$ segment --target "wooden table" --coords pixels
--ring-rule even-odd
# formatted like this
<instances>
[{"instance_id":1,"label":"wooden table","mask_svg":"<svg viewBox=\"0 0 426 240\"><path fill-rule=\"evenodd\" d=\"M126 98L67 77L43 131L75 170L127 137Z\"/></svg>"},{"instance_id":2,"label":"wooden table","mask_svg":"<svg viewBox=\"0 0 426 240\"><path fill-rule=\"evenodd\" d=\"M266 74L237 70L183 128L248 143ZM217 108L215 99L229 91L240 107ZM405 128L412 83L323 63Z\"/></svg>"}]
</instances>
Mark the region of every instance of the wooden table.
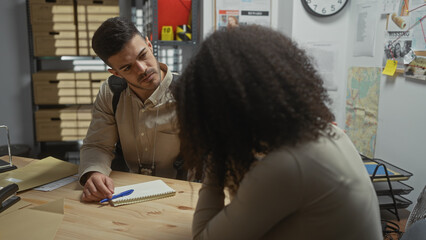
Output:
<instances>
[{"instance_id":1,"label":"wooden table","mask_svg":"<svg viewBox=\"0 0 426 240\"><path fill-rule=\"evenodd\" d=\"M110 176L114 180L115 186L119 186L160 179L177 191L176 196L147 202L116 207L100 205L96 203L80 203L82 189L77 182L72 183L50 192L44 192L32 190L25 191L18 194L23 200L32 203L29 207L44 204L53 200L64 198L64 217L55 239L123 239L191 239L191 227L194 210L197 202L199 189L202 184L165 178L160 178L122 172L113 171ZM401 221L397 221L395 216L387 211L381 210L382 219L393 221L400 226L400 230L404 233L409 211L398 209ZM18 168L26 165L36 159L13 157L13 162ZM0 159L8 161L8 156L0 157ZM397 234L391 234L396 240Z\"/></svg>"},{"instance_id":2,"label":"wooden table","mask_svg":"<svg viewBox=\"0 0 426 240\"><path fill-rule=\"evenodd\" d=\"M45 192L33 190L24 191L18 194L22 200L32 203L28 207L40 205L57 199L64 198L64 217L55 239L165 239L191 239L191 227L194 210L198 199L198 191L202 184L165 178L161 178L121 172L113 171L110 176L114 181L115 186L119 186L160 179L177 191L174 197L140 203L115 207L108 205L101 205L97 203L84 203L79 200L83 191L77 181L50 192ZM18 157L13 157L13 162L18 168L24 166L35 159L31 159ZM0 158L8 161L7 156Z\"/></svg>"}]
</instances>

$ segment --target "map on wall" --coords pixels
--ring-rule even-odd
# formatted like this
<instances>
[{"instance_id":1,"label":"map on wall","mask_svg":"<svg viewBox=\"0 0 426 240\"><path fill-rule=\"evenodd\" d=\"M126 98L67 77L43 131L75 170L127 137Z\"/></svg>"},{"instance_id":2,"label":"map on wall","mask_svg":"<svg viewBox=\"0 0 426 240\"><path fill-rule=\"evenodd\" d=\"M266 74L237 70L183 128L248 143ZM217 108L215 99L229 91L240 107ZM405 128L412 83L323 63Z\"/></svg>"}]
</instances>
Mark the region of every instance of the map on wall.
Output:
<instances>
[{"instance_id":1,"label":"map on wall","mask_svg":"<svg viewBox=\"0 0 426 240\"><path fill-rule=\"evenodd\" d=\"M360 153L370 158L374 158L378 118L378 109L381 73L381 68L351 67L348 72L346 107L346 118L345 129L347 134L350 138L359 152Z\"/></svg>"}]
</instances>

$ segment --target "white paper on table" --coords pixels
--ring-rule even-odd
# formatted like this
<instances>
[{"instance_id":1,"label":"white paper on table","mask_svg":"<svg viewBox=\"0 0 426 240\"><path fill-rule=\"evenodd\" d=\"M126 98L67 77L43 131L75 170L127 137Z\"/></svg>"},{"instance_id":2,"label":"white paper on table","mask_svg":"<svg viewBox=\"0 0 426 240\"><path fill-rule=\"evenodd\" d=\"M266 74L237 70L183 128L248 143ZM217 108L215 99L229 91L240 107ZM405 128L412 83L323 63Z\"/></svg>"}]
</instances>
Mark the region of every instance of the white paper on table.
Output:
<instances>
[{"instance_id":1,"label":"white paper on table","mask_svg":"<svg viewBox=\"0 0 426 240\"><path fill-rule=\"evenodd\" d=\"M50 183L34 188L34 190L45 191L51 191L66 185L75 181L78 179L78 175L72 175L74 176L67 177Z\"/></svg>"}]
</instances>

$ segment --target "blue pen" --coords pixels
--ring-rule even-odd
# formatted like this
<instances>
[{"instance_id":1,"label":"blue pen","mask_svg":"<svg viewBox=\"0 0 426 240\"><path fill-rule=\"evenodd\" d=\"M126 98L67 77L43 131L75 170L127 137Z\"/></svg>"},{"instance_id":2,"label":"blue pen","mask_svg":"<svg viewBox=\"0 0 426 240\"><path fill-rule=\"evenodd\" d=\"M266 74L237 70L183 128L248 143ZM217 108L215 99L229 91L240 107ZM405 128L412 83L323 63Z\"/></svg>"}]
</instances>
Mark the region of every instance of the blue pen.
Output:
<instances>
[{"instance_id":1,"label":"blue pen","mask_svg":"<svg viewBox=\"0 0 426 240\"><path fill-rule=\"evenodd\" d=\"M106 198L101 200L100 203L103 203L117 198L129 195L132 193L133 193L134 189L129 189L131 190L127 190L118 194L112 196L112 198Z\"/></svg>"}]
</instances>

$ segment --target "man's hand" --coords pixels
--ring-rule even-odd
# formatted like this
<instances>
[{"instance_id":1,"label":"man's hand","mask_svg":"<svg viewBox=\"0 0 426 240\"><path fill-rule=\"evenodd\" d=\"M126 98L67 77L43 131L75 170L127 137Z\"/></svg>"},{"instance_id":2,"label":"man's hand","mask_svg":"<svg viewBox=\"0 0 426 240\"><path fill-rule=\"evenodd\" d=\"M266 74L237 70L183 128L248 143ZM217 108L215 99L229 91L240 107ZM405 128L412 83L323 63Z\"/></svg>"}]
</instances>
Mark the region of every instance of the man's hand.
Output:
<instances>
[{"instance_id":1,"label":"man's hand","mask_svg":"<svg viewBox=\"0 0 426 240\"><path fill-rule=\"evenodd\" d=\"M114 187L113 180L109 177L99 172L88 172L90 173L86 173L89 175L86 182L84 186L83 193L81 199L82 201L91 202L95 201L99 201L105 198L111 198L113 193L114 193Z\"/></svg>"}]
</instances>

